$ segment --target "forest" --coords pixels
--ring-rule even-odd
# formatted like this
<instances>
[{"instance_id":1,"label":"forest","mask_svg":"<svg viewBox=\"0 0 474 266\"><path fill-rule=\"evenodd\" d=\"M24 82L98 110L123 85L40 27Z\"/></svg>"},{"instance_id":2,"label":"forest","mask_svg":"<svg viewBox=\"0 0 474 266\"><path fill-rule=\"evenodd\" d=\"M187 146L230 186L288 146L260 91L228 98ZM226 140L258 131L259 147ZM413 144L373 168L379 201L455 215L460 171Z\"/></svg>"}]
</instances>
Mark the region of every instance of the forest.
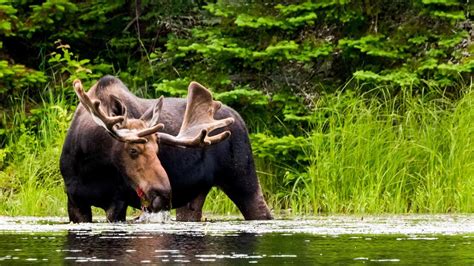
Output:
<instances>
[{"instance_id":1,"label":"forest","mask_svg":"<svg viewBox=\"0 0 474 266\"><path fill-rule=\"evenodd\" d=\"M0 215L66 215L66 196L59 168L59 158L66 133L79 101L72 88L72 80L79 78L87 89L103 76L109 74L119 77L135 95L145 98L186 97L188 83L196 81L211 89L215 98L238 111L247 123L260 182L268 205L276 215L309 215L343 213L474 213L474 100L473 81L474 59L474 2L470 0L373 0L263 1L137 0L133 1L21 0L16 1L0 0ZM238 213L237 208L216 188L207 197L205 211L218 214Z\"/></svg>"}]
</instances>

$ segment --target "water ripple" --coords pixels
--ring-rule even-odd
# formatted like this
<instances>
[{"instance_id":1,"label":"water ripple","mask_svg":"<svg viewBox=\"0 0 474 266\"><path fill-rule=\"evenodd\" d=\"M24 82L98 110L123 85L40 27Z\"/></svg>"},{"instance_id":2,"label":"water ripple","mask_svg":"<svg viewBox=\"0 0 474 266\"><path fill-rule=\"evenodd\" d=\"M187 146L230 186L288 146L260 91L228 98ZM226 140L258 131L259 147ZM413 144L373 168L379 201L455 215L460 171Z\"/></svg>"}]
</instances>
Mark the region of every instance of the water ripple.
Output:
<instances>
[{"instance_id":1,"label":"water ripple","mask_svg":"<svg viewBox=\"0 0 474 266\"><path fill-rule=\"evenodd\" d=\"M171 220L157 223L152 222L138 223L131 222L125 223L108 223L100 220L94 223L73 224L67 223L67 218L61 217L10 217L0 216L0 232L58 232L67 231L87 235L99 234L103 232L116 232L112 235L103 235L102 237L113 239L117 237L136 237L129 234L137 231L141 232L195 235L234 235L240 233L262 234L271 233L279 233L283 236L291 236L291 234L300 233L319 235L330 235L335 236L345 234L362 234L366 235L383 234L394 234L413 235L413 237L399 240L430 240L425 238L416 238L416 235L434 235L439 234L446 235L469 234L474 233L474 215L393 215L371 216L321 216L288 220L257 221L225 220L214 222L183 223ZM148 238L151 236L141 235L140 238ZM119 231L124 235L116 235Z\"/></svg>"}]
</instances>

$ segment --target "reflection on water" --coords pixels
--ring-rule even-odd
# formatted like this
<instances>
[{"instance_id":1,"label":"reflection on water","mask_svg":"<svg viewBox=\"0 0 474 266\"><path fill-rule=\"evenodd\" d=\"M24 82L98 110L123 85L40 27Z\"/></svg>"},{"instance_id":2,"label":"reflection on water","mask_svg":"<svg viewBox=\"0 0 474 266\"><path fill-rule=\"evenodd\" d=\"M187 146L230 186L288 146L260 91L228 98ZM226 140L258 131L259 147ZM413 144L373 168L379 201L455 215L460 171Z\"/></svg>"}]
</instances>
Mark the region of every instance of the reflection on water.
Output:
<instances>
[{"instance_id":1,"label":"reflection on water","mask_svg":"<svg viewBox=\"0 0 474 266\"><path fill-rule=\"evenodd\" d=\"M87 232L69 232L67 236L67 240L65 244L65 250L81 250L81 252L65 252L66 259L78 261L104 259L114 259L120 262L134 263L153 262L199 262L214 261L223 259L242 258L250 259L255 251L258 241L258 237L253 234L241 234L230 236L184 235L168 234L128 234L124 232L104 232L98 235L90 234Z\"/></svg>"},{"instance_id":2,"label":"reflection on water","mask_svg":"<svg viewBox=\"0 0 474 266\"><path fill-rule=\"evenodd\" d=\"M319 263L342 264L357 263L444 264L474 264L474 229L472 225L472 216L463 216L459 221L468 228L453 234L437 234L425 233L423 227L417 227L417 232L407 225L407 233L365 234L358 233L354 228L370 226L360 220L348 218L346 223L338 225L351 229L338 235L330 228L320 234L323 226L335 225L335 220L313 223L306 221L241 222L243 221L203 223L131 224L110 224L102 223L78 225L72 225L60 222L49 222L28 220L18 220L13 223L11 218L0 218L0 264L25 263L57 264L86 262L138 264L143 263L160 264L164 263L179 264L239 264L243 263L274 264L288 263L305 265ZM427 220L409 223L418 226L425 223L425 231L437 231L426 226ZM310 224L322 227L311 232ZM406 224L402 219L395 224ZM446 233L454 230L444 228ZM455 221L450 226L458 226ZM12 230L7 229L7 222ZM379 219L373 226L380 223Z\"/></svg>"}]
</instances>

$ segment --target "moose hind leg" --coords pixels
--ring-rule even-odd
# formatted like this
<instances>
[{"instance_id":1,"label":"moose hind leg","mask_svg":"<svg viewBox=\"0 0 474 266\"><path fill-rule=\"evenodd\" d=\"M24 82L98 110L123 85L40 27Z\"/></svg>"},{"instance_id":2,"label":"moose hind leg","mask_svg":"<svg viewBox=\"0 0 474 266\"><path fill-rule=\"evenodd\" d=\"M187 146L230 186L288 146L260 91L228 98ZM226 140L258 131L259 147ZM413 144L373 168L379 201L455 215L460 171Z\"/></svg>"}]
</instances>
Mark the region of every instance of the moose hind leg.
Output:
<instances>
[{"instance_id":1,"label":"moose hind leg","mask_svg":"<svg viewBox=\"0 0 474 266\"><path fill-rule=\"evenodd\" d=\"M88 223L92 222L92 213L91 206L85 205L86 204L80 205L75 204L68 196L68 210L69 220L74 223Z\"/></svg>"},{"instance_id":2,"label":"moose hind leg","mask_svg":"<svg viewBox=\"0 0 474 266\"><path fill-rule=\"evenodd\" d=\"M216 178L216 185L221 188L226 195L235 203L246 220L268 220L273 218L267 205L264 199L262 191L257 175L248 136L246 130L236 130L231 137L230 142L228 156L224 156L222 166ZM244 125L241 127L245 129Z\"/></svg>"},{"instance_id":3,"label":"moose hind leg","mask_svg":"<svg viewBox=\"0 0 474 266\"><path fill-rule=\"evenodd\" d=\"M201 221L202 217L202 208L204 204L206 198L209 191L207 191L200 194L195 198L189 202L184 206L176 209L176 220L178 221L197 222Z\"/></svg>"},{"instance_id":4,"label":"moose hind leg","mask_svg":"<svg viewBox=\"0 0 474 266\"><path fill-rule=\"evenodd\" d=\"M224 192L236 205L239 209L246 220L269 220L273 218L267 205L265 201L259 184L257 182L257 187L249 191L244 188L238 189L227 187L222 187Z\"/></svg>"},{"instance_id":5,"label":"moose hind leg","mask_svg":"<svg viewBox=\"0 0 474 266\"><path fill-rule=\"evenodd\" d=\"M247 176L248 183L244 182L238 182L239 178L234 178L230 180L237 180L237 182L230 182L226 184L222 184L220 187L229 198L235 203L246 220L269 220L273 219L273 218L263 197L262 190L258 181L256 175Z\"/></svg>"}]
</instances>

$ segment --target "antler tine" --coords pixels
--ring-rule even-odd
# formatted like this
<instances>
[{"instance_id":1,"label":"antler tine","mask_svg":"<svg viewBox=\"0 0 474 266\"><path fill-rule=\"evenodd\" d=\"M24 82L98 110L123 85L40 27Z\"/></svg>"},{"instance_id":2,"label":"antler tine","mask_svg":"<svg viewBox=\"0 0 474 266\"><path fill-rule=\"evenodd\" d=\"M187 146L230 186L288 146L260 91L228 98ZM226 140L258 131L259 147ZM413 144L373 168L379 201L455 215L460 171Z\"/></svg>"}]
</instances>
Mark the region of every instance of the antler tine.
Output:
<instances>
[{"instance_id":1,"label":"antler tine","mask_svg":"<svg viewBox=\"0 0 474 266\"><path fill-rule=\"evenodd\" d=\"M207 137L207 142L208 140L209 144L214 144L219 142L225 139L231 135L231 133L230 131L226 131L219 134L212 136Z\"/></svg>"},{"instance_id":2,"label":"antler tine","mask_svg":"<svg viewBox=\"0 0 474 266\"><path fill-rule=\"evenodd\" d=\"M144 137L155 133L164 128L164 124L160 123L148 128L147 128L138 132L136 135L139 137Z\"/></svg>"},{"instance_id":3,"label":"antler tine","mask_svg":"<svg viewBox=\"0 0 474 266\"><path fill-rule=\"evenodd\" d=\"M84 92L82 84L80 80L77 79L73 81L73 86L78 97L80 101L86 109L91 115L95 123L107 130L110 135L120 141L125 142L130 142L143 143L148 141L142 137L156 132L160 129L157 126L140 131L140 136L134 131L127 129L117 129L116 125L123 122L127 118L124 116L110 116L105 113L100 106L101 102L98 100L91 100L89 96ZM148 134L143 134L142 132L146 133L151 132ZM126 111L126 107L124 106L124 107Z\"/></svg>"},{"instance_id":4,"label":"antler tine","mask_svg":"<svg viewBox=\"0 0 474 266\"><path fill-rule=\"evenodd\" d=\"M109 131L113 131L115 125L122 122L125 119L124 116L113 116L113 117L106 115L104 111L100 107L100 101L96 100L92 101L86 93L84 92L82 84L80 80L76 79L73 83L74 88L77 95L80 101L88 111L92 114L94 121L98 124L102 126Z\"/></svg>"},{"instance_id":5,"label":"antler tine","mask_svg":"<svg viewBox=\"0 0 474 266\"><path fill-rule=\"evenodd\" d=\"M173 136L165 133L159 133L160 141L175 145L188 146L201 146L214 144L223 140L231 135L230 131L225 131L213 136L209 136L208 134L215 130L229 125L233 123L234 119L231 117L219 120L214 120L214 114L221 106L220 102L212 100L212 95L208 89L196 82L191 82L188 88L188 99L183 121L179 132L177 136Z\"/></svg>"}]
</instances>

